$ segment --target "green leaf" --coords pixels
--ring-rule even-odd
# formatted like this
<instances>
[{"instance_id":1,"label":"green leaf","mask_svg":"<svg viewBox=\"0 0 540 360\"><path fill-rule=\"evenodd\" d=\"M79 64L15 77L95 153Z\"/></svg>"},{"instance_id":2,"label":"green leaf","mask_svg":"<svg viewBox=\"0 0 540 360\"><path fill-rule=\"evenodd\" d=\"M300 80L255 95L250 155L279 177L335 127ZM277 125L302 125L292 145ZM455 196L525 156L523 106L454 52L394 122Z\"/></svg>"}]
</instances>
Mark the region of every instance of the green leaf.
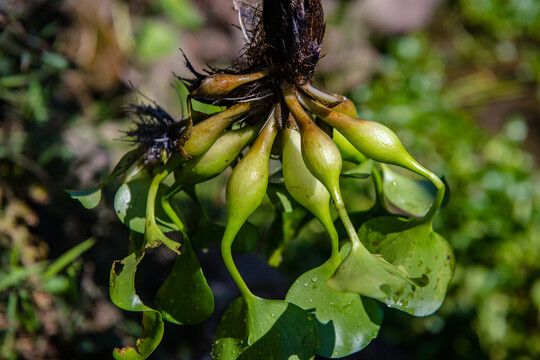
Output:
<instances>
[{"instance_id":1,"label":"green leaf","mask_svg":"<svg viewBox=\"0 0 540 360\"><path fill-rule=\"evenodd\" d=\"M193 244L197 247L201 249L208 248L208 244L211 242L219 245L223 236L226 227L207 220L203 218L201 222L197 228L192 238Z\"/></svg>"},{"instance_id":2,"label":"green leaf","mask_svg":"<svg viewBox=\"0 0 540 360\"><path fill-rule=\"evenodd\" d=\"M258 244L259 236L259 228L255 225L247 221L246 221L238 232L232 245L232 249L238 252L243 253L248 253L254 250Z\"/></svg>"},{"instance_id":3,"label":"green leaf","mask_svg":"<svg viewBox=\"0 0 540 360\"><path fill-rule=\"evenodd\" d=\"M121 359L126 360L135 359L139 360L147 358L159 344L163 335L164 327L160 313L143 304L135 290L135 276L138 265L144 256L144 252L140 250L132 253L122 260L114 262L111 271L109 289L110 298L115 305L125 310L132 311L143 311L143 333L140 339L138 339L135 347L127 347L120 349L116 348L113 354L115 359Z\"/></svg>"},{"instance_id":4,"label":"green leaf","mask_svg":"<svg viewBox=\"0 0 540 360\"><path fill-rule=\"evenodd\" d=\"M428 281L427 285L415 289L407 288L399 298L392 306L416 316L426 316L431 314L439 308L445 297L447 287L453 275L454 269L454 255L449 243L440 235L433 231L431 224L397 217L380 217L367 222L359 229L359 236L371 252L378 253L392 264L401 266L408 272L411 277L427 277Z\"/></svg>"},{"instance_id":5,"label":"green leaf","mask_svg":"<svg viewBox=\"0 0 540 360\"><path fill-rule=\"evenodd\" d=\"M362 179L369 178L367 177L371 176L373 165L373 161L369 159L359 164L348 168L344 162L344 168L342 169L341 176Z\"/></svg>"},{"instance_id":6,"label":"green leaf","mask_svg":"<svg viewBox=\"0 0 540 360\"><path fill-rule=\"evenodd\" d=\"M220 244L225 230L224 226L211 222L205 219L204 218L193 236L193 244L202 249L207 248L209 242L219 245ZM246 221L242 226L235 238L235 239L232 245L232 249L241 253L248 253L254 250L258 243L260 235L258 226Z\"/></svg>"},{"instance_id":7,"label":"green leaf","mask_svg":"<svg viewBox=\"0 0 540 360\"><path fill-rule=\"evenodd\" d=\"M113 357L118 360L138 360L147 359L159 344L163 336L164 326L161 316L157 311L145 311L143 314L143 318L142 322L143 326L143 332L141 336L137 341L135 347L125 347L121 349L115 348L113 353Z\"/></svg>"},{"instance_id":8,"label":"green leaf","mask_svg":"<svg viewBox=\"0 0 540 360\"><path fill-rule=\"evenodd\" d=\"M99 204L101 197L101 188L105 186L109 182L126 172L137 160L142 154L142 150L137 148L126 153L119 161L111 173L103 182L96 186L88 189L80 190L64 190L72 198L80 201L83 206L88 209L93 209Z\"/></svg>"},{"instance_id":9,"label":"green leaf","mask_svg":"<svg viewBox=\"0 0 540 360\"><path fill-rule=\"evenodd\" d=\"M287 293L286 300L299 306L307 311L315 320L317 324L320 346L316 354L326 357L333 358L343 357L357 352L367 346L371 340L377 336L382 319L382 313L380 309L371 299L363 298L357 294L338 292L329 287L326 282L332 275L340 263L329 260L324 264L305 273L298 278Z\"/></svg>"},{"instance_id":10,"label":"green leaf","mask_svg":"<svg viewBox=\"0 0 540 360\"><path fill-rule=\"evenodd\" d=\"M393 206L409 215L420 217L425 215L434 201L437 189L431 181L425 179L415 180L394 172L388 166L382 165L383 173L383 191L385 199Z\"/></svg>"},{"instance_id":11,"label":"green leaf","mask_svg":"<svg viewBox=\"0 0 540 360\"><path fill-rule=\"evenodd\" d=\"M132 253L123 259L114 261L112 266L110 275L109 294L112 301L115 305L122 309L130 311L143 311L152 310L152 309L143 304L135 290L135 275L138 265L144 256L144 252L139 251Z\"/></svg>"},{"instance_id":12,"label":"green leaf","mask_svg":"<svg viewBox=\"0 0 540 360\"><path fill-rule=\"evenodd\" d=\"M148 192L152 180L145 178L139 178L122 184L115 194L114 205L116 213L121 222L127 226L132 230L139 233L145 233L146 217L146 207ZM159 229L163 232L179 231L177 227L168 217L162 207L160 201L156 201L156 219ZM159 198L167 191L168 187L162 184L159 189L157 197Z\"/></svg>"},{"instance_id":13,"label":"green leaf","mask_svg":"<svg viewBox=\"0 0 540 360\"><path fill-rule=\"evenodd\" d=\"M342 263L339 266L334 274L327 282L330 287L341 292L353 292L382 301L392 308L396 306L403 300L402 296L405 291L414 289L419 285L423 285L424 278L416 279L411 279L405 269L402 267L395 266L387 261L380 255L370 253L361 243L352 243L349 253ZM344 246L349 247L349 243Z\"/></svg>"},{"instance_id":14,"label":"green leaf","mask_svg":"<svg viewBox=\"0 0 540 360\"><path fill-rule=\"evenodd\" d=\"M315 216L308 212L303 206L298 206L291 212L282 212L277 209L275 211L275 216L270 228L264 240L264 247L265 255L270 266L278 267L282 260L282 253L286 245L295 238L302 227Z\"/></svg>"},{"instance_id":15,"label":"green leaf","mask_svg":"<svg viewBox=\"0 0 540 360\"><path fill-rule=\"evenodd\" d=\"M318 347L317 332L317 327L314 321L304 310L293 304L284 301L255 298L249 300L249 306L243 298L239 298L229 305L217 329L212 349L212 359L229 360L237 359L248 360L273 359L290 359L307 360L313 358Z\"/></svg>"},{"instance_id":16,"label":"green leaf","mask_svg":"<svg viewBox=\"0 0 540 360\"><path fill-rule=\"evenodd\" d=\"M371 219L376 217L390 215L386 210L376 204L368 210L362 211L358 211L349 213L350 220L357 229L365 222ZM348 235L347 231L339 217L334 221L334 225L338 233L339 239L348 239Z\"/></svg>"},{"instance_id":17,"label":"green leaf","mask_svg":"<svg viewBox=\"0 0 540 360\"><path fill-rule=\"evenodd\" d=\"M101 199L101 186L97 186L92 188L81 190L65 190L71 198L77 200L87 209L92 209L96 207L99 203Z\"/></svg>"},{"instance_id":18,"label":"green leaf","mask_svg":"<svg viewBox=\"0 0 540 360\"><path fill-rule=\"evenodd\" d=\"M102 186L113 180L127 171L141 156L143 152L139 147L130 151L123 156L116 165L110 174L102 184Z\"/></svg>"},{"instance_id":19,"label":"green leaf","mask_svg":"<svg viewBox=\"0 0 540 360\"><path fill-rule=\"evenodd\" d=\"M169 276L158 292L156 298L157 309L161 312L164 320L181 325L190 325L199 323L205 320L213 313L214 307L214 300L212 292L207 283L201 268L197 257L189 241L187 239L182 246L182 252L178 257Z\"/></svg>"},{"instance_id":20,"label":"green leaf","mask_svg":"<svg viewBox=\"0 0 540 360\"><path fill-rule=\"evenodd\" d=\"M267 189L267 194L270 200L274 206L283 212L292 212L299 204L291 197L283 183L269 182Z\"/></svg>"}]
</instances>

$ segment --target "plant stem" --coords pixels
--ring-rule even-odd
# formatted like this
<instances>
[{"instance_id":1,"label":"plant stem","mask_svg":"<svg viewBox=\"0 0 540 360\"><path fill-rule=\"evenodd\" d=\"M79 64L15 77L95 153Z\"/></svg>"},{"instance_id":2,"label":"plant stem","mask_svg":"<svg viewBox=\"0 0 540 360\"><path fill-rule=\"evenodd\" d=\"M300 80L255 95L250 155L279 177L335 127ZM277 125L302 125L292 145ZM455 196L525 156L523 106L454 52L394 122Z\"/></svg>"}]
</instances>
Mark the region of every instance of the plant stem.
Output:
<instances>
[{"instance_id":1,"label":"plant stem","mask_svg":"<svg viewBox=\"0 0 540 360\"><path fill-rule=\"evenodd\" d=\"M331 255L329 261L338 263L341 261L341 257L339 253L339 237L331 218L323 220L319 219L327 232L330 238L331 244Z\"/></svg>"},{"instance_id":2,"label":"plant stem","mask_svg":"<svg viewBox=\"0 0 540 360\"><path fill-rule=\"evenodd\" d=\"M378 169L374 166L372 169L372 172L373 182L375 190L375 194L376 206L383 209L385 208L384 202L383 189L383 183L381 175Z\"/></svg>"},{"instance_id":3,"label":"plant stem","mask_svg":"<svg viewBox=\"0 0 540 360\"><path fill-rule=\"evenodd\" d=\"M340 218L345 227L353 246L359 246L363 247L359 239L354 226L351 221L346 210L345 205L343 201L340 193L339 188L335 187L331 193L336 208L338 212Z\"/></svg>"},{"instance_id":4,"label":"plant stem","mask_svg":"<svg viewBox=\"0 0 540 360\"><path fill-rule=\"evenodd\" d=\"M163 233L157 226L155 215L155 203L159 186L163 181L174 169L182 164L185 160L185 158L179 154L173 154L173 155L159 172L154 177L149 188L147 197L146 212L145 235L145 239L148 246L156 246L156 240L160 241L172 250L177 252L180 245L176 242L171 240L163 234Z\"/></svg>"},{"instance_id":5,"label":"plant stem","mask_svg":"<svg viewBox=\"0 0 540 360\"><path fill-rule=\"evenodd\" d=\"M437 189L437 193L434 201L431 207L424 217L420 221L424 223L428 223L432 224L435 216L443 201L445 192L445 186L441 179L432 172L428 170L421 165L416 162L417 161L412 160L410 170L428 179L435 185Z\"/></svg>"},{"instance_id":6,"label":"plant stem","mask_svg":"<svg viewBox=\"0 0 540 360\"><path fill-rule=\"evenodd\" d=\"M162 197L161 200L161 204L163 209L168 216L178 228L178 229L182 234L185 240L189 242L189 238L187 234L185 226L175 210L173 208L170 202L169 198Z\"/></svg>"},{"instance_id":7,"label":"plant stem","mask_svg":"<svg viewBox=\"0 0 540 360\"><path fill-rule=\"evenodd\" d=\"M228 270L239 289L242 296L248 303L250 298L251 299L255 297L251 291L250 291L235 265L232 255L231 247L234 240L238 231L236 225L234 230L229 226L227 226L221 243L221 247L222 257L225 264Z\"/></svg>"}]
</instances>

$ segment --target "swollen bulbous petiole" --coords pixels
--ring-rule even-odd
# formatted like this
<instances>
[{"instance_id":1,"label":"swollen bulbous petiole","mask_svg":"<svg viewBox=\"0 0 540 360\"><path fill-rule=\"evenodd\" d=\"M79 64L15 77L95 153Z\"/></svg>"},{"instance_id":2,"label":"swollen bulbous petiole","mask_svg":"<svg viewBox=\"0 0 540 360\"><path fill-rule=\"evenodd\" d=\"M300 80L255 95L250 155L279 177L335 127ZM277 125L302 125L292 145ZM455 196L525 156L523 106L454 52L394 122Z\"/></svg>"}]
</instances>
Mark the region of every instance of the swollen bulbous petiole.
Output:
<instances>
[{"instance_id":1,"label":"swollen bulbous petiole","mask_svg":"<svg viewBox=\"0 0 540 360\"><path fill-rule=\"evenodd\" d=\"M214 143L223 131L251 110L252 104L248 102L246 103L240 103L214 115L194 125L190 135L182 147L184 152L189 155L190 158L198 156L206 152Z\"/></svg>"},{"instance_id":2,"label":"swollen bulbous petiole","mask_svg":"<svg viewBox=\"0 0 540 360\"><path fill-rule=\"evenodd\" d=\"M222 257L231 275L245 298L253 296L235 266L232 258L231 247L238 232L244 223L263 201L268 184L268 165L273 143L278 131L276 124L276 111L274 110L254 143L248 152L240 161L233 170L229 179L226 190L227 212L227 221L221 245Z\"/></svg>"},{"instance_id":3,"label":"swollen bulbous petiole","mask_svg":"<svg viewBox=\"0 0 540 360\"><path fill-rule=\"evenodd\" d=\"M437 188L437 193L435 201L425 218L425 221L431 221L442 202L444 195L445 187L441 180L434 174L422 166L408 153L395 133L387 127L382 124L372 121L359 119L351 117L333 110L311 99L305 95L298 93L298 98L300 102L312 112L340 132L353 145L363 154L372 159L380 162L397 165L416 173L432 181Z\"/></svg>"},{"instance_id":4,"label":"swollen bulbous petiole","mask_svg":"<svg viewBox=\"0 0 540 360\"><path fill-rule=\"evenodd\" d=\"M188 187L208 180L222 173L239 155L244 148L254 141L261 127L260 125L256 125L234 130L227 130L222 133L208 151L199 156L188 161L180 170L175 172L175 182L171 187L165 196L167 198Z\"/></svg>"},{"instance_id":5,"label":"swollen bulbous petiole","mask_svg":"<svg viewBox=\"0 0 540 360\"><path fill-rule=\"evenodd\" d=\"M251 74L231 75L233 74L213 74L203 79L199 87L190 94L190 97L194 98L198 97L207 98L221 98L240 86L251 82L259 80L267 76L270 72L270 69Z\"/></svg>"},{"instance_id":6,"label":"swollen bulbous petiole","mask_svg":"<svg viewBox=\"0 0 540 360\"><path fill-rule=\"evenodd\" d=\"M301 149L301 136L299 131L294 129L291 123L288 123L283 132L282 168L285 185L290 195L301 205L311 212L321 223L329 235L332 243L332 259L339 258L339 241L330 212L330 194L324 185L309 171L304 162Z\"/></svg>"},{"instance_id":7,"label":"swollen bulbous petiole","mask_svg":"<svg viewBox=\"0 0 540 360\"><path fill-rule=\"evenodd\" d=\"M320 90L314 87L310 82L306 84L300 86L301 90L314 99L321 102L327 106L333 108L341 103L342 99L337 95L327 93Z\"/></svg>"}]
</instances>

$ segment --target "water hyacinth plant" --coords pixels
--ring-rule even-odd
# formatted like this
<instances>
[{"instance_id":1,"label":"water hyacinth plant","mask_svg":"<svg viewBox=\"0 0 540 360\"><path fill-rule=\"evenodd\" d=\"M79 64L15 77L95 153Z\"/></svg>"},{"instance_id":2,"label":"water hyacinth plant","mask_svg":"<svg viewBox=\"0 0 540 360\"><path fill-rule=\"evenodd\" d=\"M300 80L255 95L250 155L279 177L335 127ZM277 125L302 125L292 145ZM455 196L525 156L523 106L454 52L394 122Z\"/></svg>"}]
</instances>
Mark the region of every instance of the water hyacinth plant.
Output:
<instances>
[{"instance_id":1,"label":"water hyacinth plant","mask_svg":"<svg viewBox=\"0 0 540 360\"><path fill-rule=\"evenodd\" d=\"M187 115L178 121L156 104L128 106L137 127L127 132L136 147L124 156L108 178L96 188L69 193L90 209L99 203L101 187L117 177L123 181L115 196L115 208L120 220L131 229L130 255L113 263L110 280L110 299L122 309L143 312L143 334L134 347L114 349L116 359L145 359L157 347L163 334L163 320L182 325L196 324L208 318L214 310L214 299L197 258L192 241L194 230L182 222L182 209L176 208L174 196L183 190L195 198L193 187L220 174L229 166L234 166L226 187L227 219L220 245L223 260L242 295L229 305L217 329L211 353L214 359L312 359L316 354L337 359L359 351L378 335L382 315L377 301L415 316L426 316L436 311L442 303L454 268L453 253L447 241L433 230L432 222L443 201L445 186L441 179L414 160L391 129L379 123L357 118L355 105L344 96L325 92L313 86L312 80L320 55L325 26L321 0L266 0L257 5L234 1L247 42L243 54L227 69L211 68L204 73L197 72L186 58L186 64L194 78L178 78L189 90ZM245 231L247 220L257 209L267 193L277 188L289 206L276 203L282 213L289 213L297 206L306 209L304 220L314 217L322 224L331 243L331 252L327 261L303 274L292 284L284 300L261 299L249 289L235 265L231 250L249 252L255 248L258 238ZM136 293L134 282L137 268L147 249L164 245L175 252L178 257L169 276L156 295L155 309L144 304ZM341 177L372 178L377 201L371 209L351 220L339 186ZM212 115L193 110L192 100L219 106L224 110ZM425 178L430 185L394 172L388 164L398 166ZM270 158L281 160L282 169L276 174L268 174ZM182 233L181 241L175 241L164 234L175 231ZM274 265L279 261L270 253L269 262ZM336 228L336 222L344 231L343 237ZM355 165L343 168L343 162Z\"/></svg>"}]
</instances>

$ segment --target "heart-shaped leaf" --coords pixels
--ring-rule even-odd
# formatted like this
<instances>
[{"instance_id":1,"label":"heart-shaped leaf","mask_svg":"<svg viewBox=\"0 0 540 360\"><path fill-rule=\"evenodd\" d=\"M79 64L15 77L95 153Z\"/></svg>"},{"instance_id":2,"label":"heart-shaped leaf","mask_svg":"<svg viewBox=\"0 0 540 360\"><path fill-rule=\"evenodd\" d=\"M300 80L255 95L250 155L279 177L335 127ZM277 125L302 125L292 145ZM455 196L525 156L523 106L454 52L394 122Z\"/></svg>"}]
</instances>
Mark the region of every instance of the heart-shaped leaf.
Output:
<instances>
[{"instance_id":1,"label":"heart-shaped leaf","mask_svg":"<svg viewBox=\"0 0 540 360\"><path fill-rule=\"evenodd\" d=\"M407 214L418 217L424 216L430 208L434 200L437 193L437 189L433 183L429 180L425 179L416 180L409 178L391 170L391 168L383 164L382 167L384 175L383 178L383 191L386 201L391 205Z\"/></svg>"},{"instance_id":2,"label":"heart-shaped leaf","mask_svg":"<svg viewBox=\"0 0 540 360\"><path fill-rule=\"evenodd\" d=\"M425 282L425 278L412 279L403 267L394 266L379 255L371 253L360 243L352 243L349 253L339 266L334 274L327 282L328 286L338 291L345 292L353 292L382 301L391 307L395 307L399 302L403 301L402 295L407 291L414 291L417 285L421 285Z\"/></svg>"},{"instance_id":3,"label":"heart-shaped leaf","mask_svg":"<svg viewBox=\"0 0 540 360\"><path fill-rule=\"evenodd\" d=\"M189 241L185 239L182 249L169 276L158 292L156 298L157 307L165 320L182 325L191 325L204 321L213 313L214 307L214 300L212 292L207 283L201 268L197 257Z\"/></svg>"},{"instance_id":4,"label":"heart-shaped leaf","mask_svg":"<svg viewBox=\"0 0 540 360\"><path fill-rule=\"evenodd\" d=\"M134 231L140 233L145 233L146 217L146 205L149 188L152 180L145 178L138 178L123 184L119 188L116 193L114 201L114 207L120 221ZM156 201L156 219L159 229L163 232L169 232L178 230L177 226L169 219L162 207L160 201ZM168 188L166 185L161 185L157 196L158 198L166 192Z\"/></svg>"},{"instance_id":5,"label":"heart-shaped leaf","mask_svg":"<svg viewBox=\"0 0 540 360\"><path fill-rule=\"evenodd\" d=\"M444 300L448 284L453 276L454 268L454 255L449 243L440 235L433 231L431 223L422 222L396 217L382 217L373 219L365 223L359 230L359 236L371 252L381 254L386 260L395 265L404 267L411 277L427 277L428 281L427 285L416 289L406 288L404 292L392 306L416 316L428 316L437 310Z\"/></svg>"},{"instance_id":6,"label":"heart-shaped leaf","mask_svg":"<svg viewBox=\"0 0 540 360\"><path fill-rule=\"evenodd\" d=\"M338 266L339 262L329 260L324 264L305 273L296 280L287 293L286 300L295 304L306 310L315 320L317 324L320 346L316 354L326 357L333 358L343 357L357 352L367 346L371 340L377 336L382 319L382 312L373 300L362 297L355 293L348 293L338 292L329 287L326 282L332 275Z\"/></svg>"},{"instance_id":7,"label":"heart-shaped leaf","mask_svg":"<svg viewBox=\"0 0 540 360\"><path fill-rule=\"evenodd\" d=\"M318 347L317 332L317 326L314 321L304 310L293 304L284 301L274 300L267 300L254 297L248 300L249 304L242 298L237 299L229 305L217 329L212 349L212 359L229 360L237 359L248 360L273 359L289 359L308 360L313 358Z\"/></svg>"}]
</instances>

